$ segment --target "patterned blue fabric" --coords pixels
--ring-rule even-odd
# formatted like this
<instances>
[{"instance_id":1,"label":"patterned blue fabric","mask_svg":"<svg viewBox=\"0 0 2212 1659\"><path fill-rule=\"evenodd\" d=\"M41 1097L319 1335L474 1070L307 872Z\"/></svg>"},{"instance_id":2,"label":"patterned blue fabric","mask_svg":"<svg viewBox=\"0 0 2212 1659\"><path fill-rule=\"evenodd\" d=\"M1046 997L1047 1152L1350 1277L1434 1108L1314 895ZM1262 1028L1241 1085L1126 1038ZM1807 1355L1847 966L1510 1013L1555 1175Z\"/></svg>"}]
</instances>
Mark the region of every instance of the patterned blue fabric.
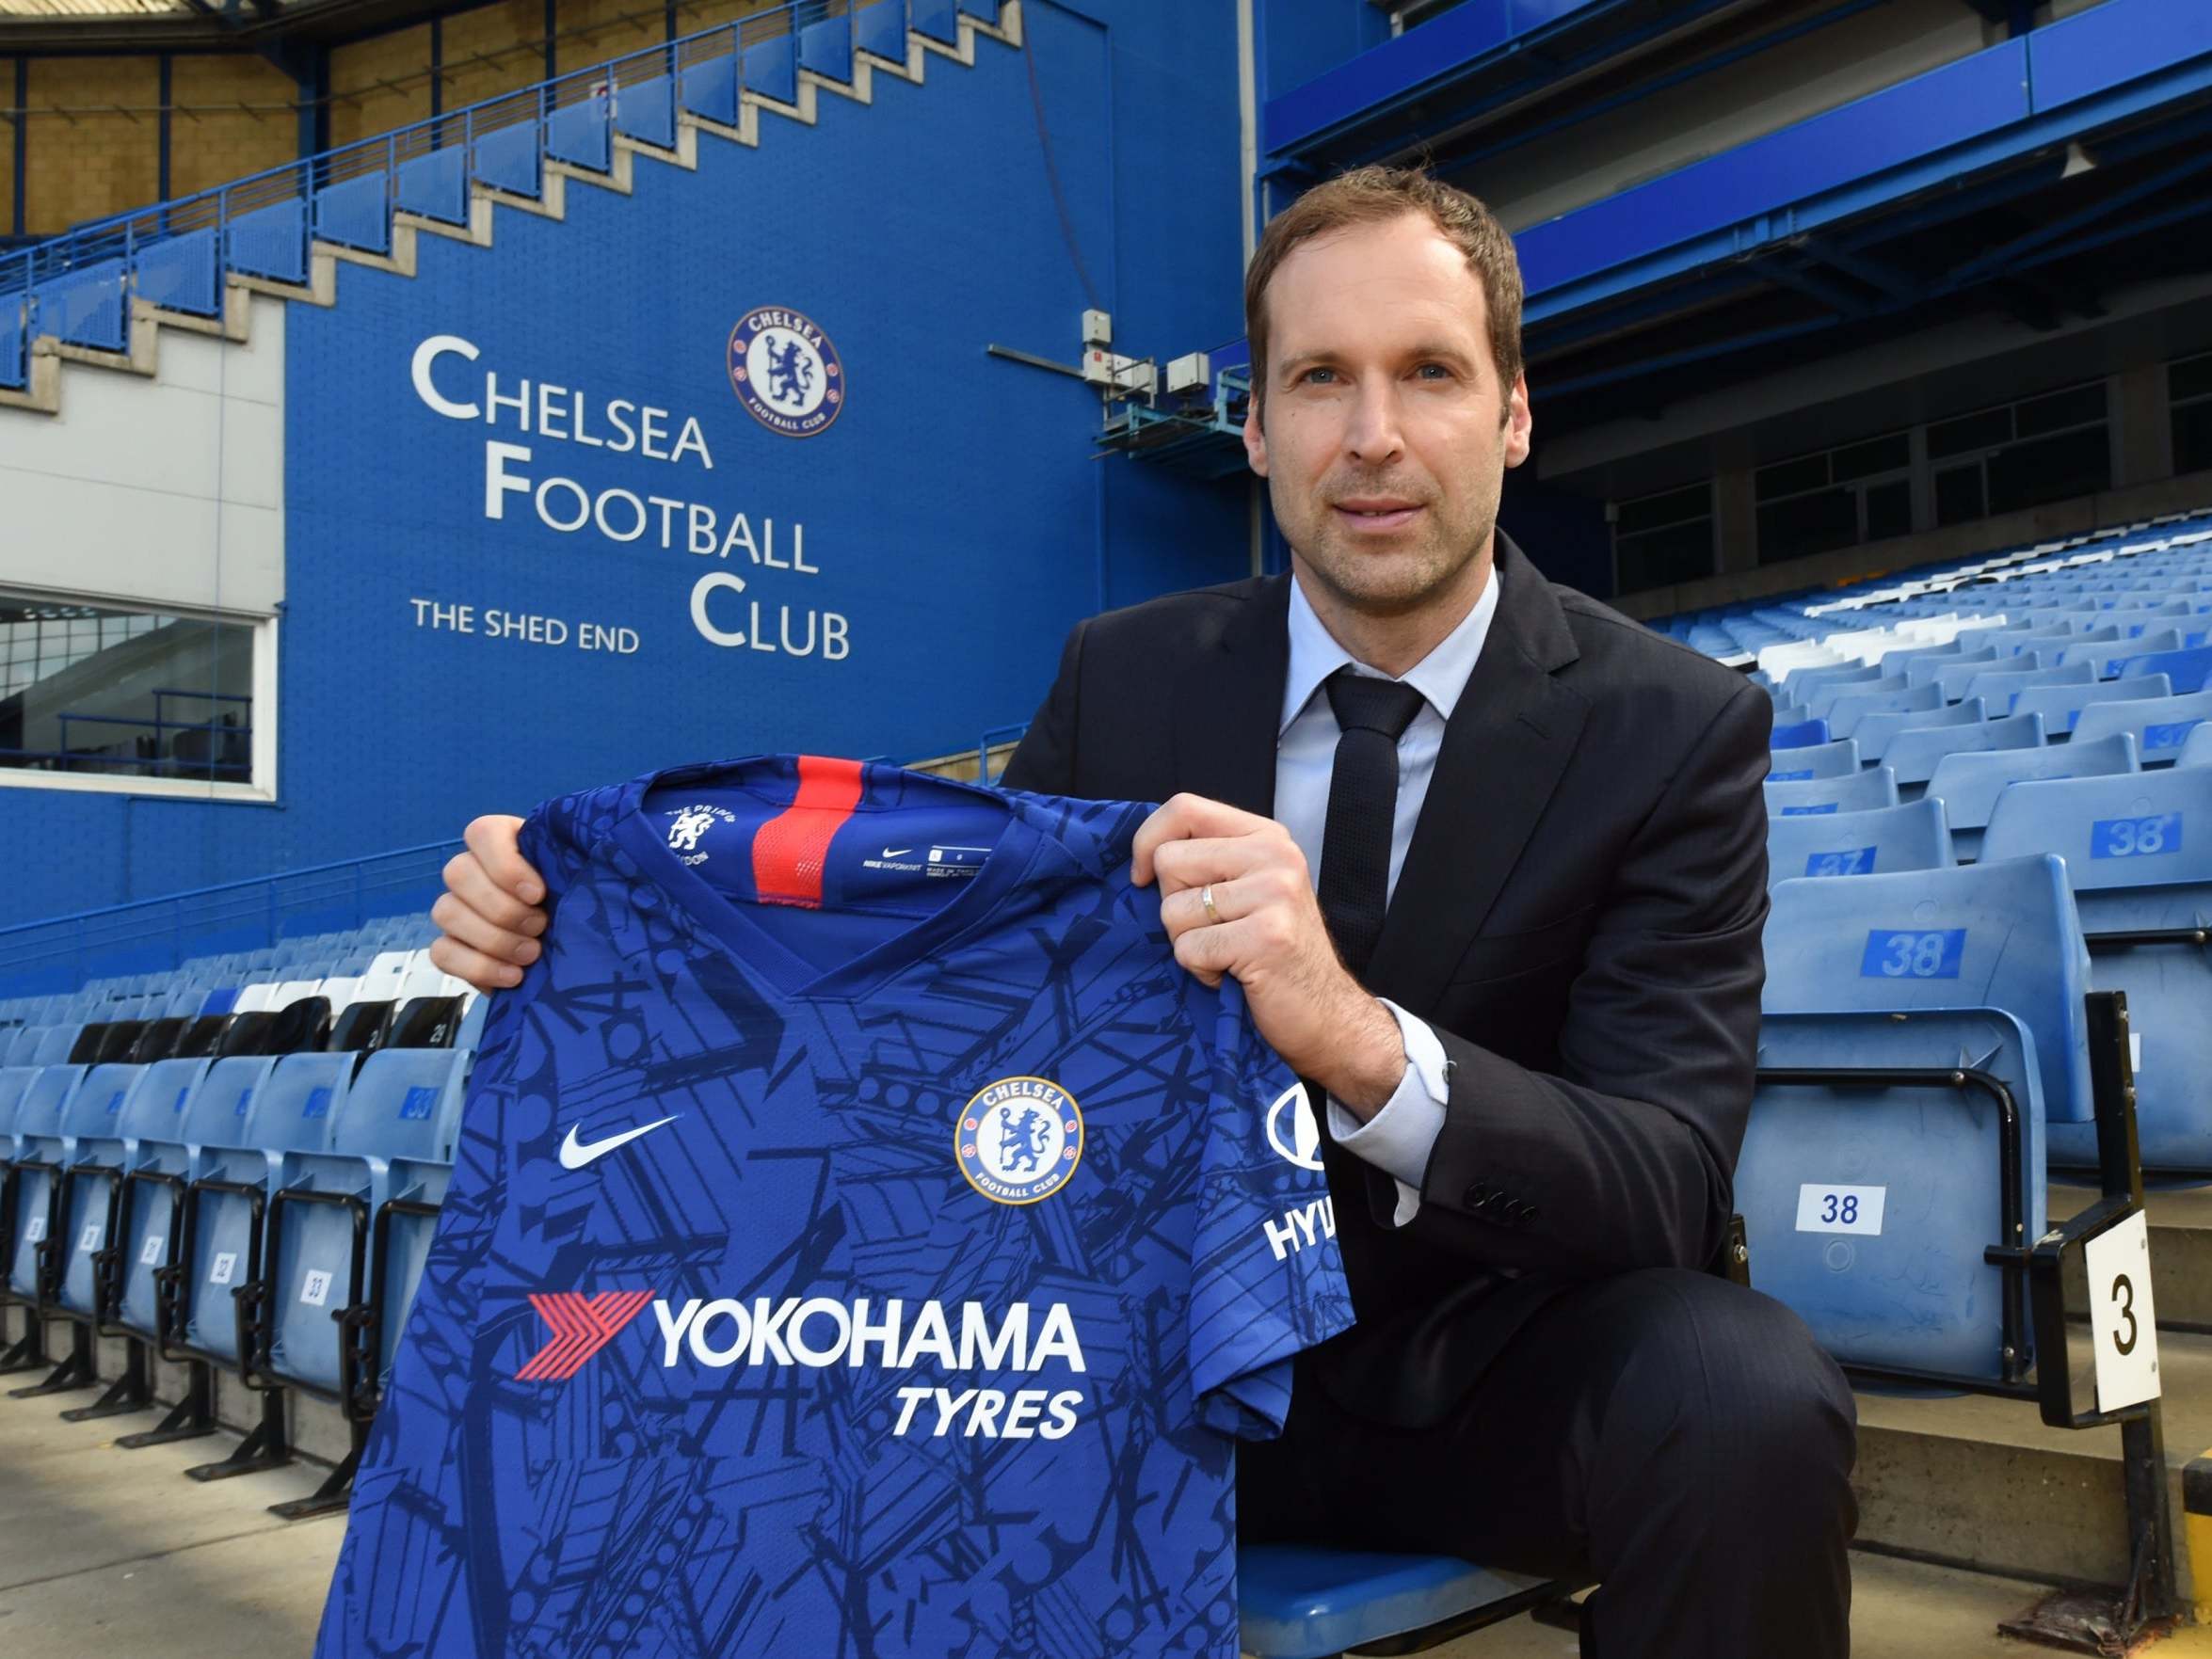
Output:
<instances>
[{"instance_id":1,"label":"patterned blue fabric","mask_svg":"<svg viewBox=\"0 0 2212 1659\"><path fill-rule=\"evenodd\" d=\"M761 902L754 853L795 822L801 763L787 758L682 769L548 803L525 825L523 850L549 881L553 917L541 964L491 1005L439 1231L361 1468L318 1656L645 1655L825 1659L1076 1658L1237 1653L1233 1439L1276 1432L1290 1402L1290 1357L1352 1322L1309 1114L1293 1077L1254 1032L1233 981L1210 991L1174 963L1152 890L1130 886L1128 844L1146 808L1004 793L872 765L817 864L822 907Z\"/></svg>"}]
</instances>

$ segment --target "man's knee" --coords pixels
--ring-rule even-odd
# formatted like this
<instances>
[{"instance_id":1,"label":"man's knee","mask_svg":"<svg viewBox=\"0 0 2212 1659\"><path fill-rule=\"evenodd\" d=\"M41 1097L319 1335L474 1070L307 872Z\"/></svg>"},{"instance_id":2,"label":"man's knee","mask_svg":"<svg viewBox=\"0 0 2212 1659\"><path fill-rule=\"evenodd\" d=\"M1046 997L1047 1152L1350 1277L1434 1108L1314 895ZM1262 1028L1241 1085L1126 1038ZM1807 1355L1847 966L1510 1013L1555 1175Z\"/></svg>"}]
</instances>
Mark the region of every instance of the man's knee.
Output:
<instances>
[{"instance_id":1,"label":"man's knee","mask_svg":"<svg viewBox=\"0 0 2212 1659\"><path fill-rule=\"evenodd\" d=\"M1855 1409L1842 1373L1794 1313L1771 1299L1705 1274L1667 1271L1630 1276L1643 1283L1624 1299L1613 1332L1619 1367L1608 1411L1608 1432L1698 1452L1756 1479L1790 1478L1781 1472L1826 1476L1838 1484L1849 1474L1855 1449Z\"/></svg>"}]
</instances>

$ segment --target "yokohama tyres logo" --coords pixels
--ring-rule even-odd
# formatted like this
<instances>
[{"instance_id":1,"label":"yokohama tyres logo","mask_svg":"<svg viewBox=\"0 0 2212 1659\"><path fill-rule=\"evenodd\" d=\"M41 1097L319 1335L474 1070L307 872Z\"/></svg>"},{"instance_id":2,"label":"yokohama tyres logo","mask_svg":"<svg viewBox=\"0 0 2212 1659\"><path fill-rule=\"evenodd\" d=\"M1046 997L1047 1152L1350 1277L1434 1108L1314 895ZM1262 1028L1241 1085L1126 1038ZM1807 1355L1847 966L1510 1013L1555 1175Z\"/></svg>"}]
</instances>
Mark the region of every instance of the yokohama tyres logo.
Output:
<instances>
[{"instance_id":1,"label":"yokohama tyres logo","mask_svg":"<svg viewBox=\"0 0 2212 1659\"><path fill-rule=\"evenodd\" d=\"M553 1334L517 1374L517 1380L567 1380L636 1317L654 1296L650 1290L603 1292L593 1298L578 1293L533 1293L529 1299Z\"/></svg>"}]
</instances>

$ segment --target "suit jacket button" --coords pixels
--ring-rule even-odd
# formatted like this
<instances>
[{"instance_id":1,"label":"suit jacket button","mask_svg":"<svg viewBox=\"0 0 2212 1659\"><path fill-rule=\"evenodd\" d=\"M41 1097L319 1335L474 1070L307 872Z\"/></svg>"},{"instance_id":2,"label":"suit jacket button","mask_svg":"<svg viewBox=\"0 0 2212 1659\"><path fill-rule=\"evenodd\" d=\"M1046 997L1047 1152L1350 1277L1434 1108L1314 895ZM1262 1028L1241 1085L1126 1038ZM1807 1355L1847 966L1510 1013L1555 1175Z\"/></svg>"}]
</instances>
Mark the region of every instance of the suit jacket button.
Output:
<instances>
[{"instance_id":1,"label":"suit jacket button","mask_svg":"<svg viewBox=\"0 0 2212 1659\"><path fill-rule=\"evenodd\" d=\"M1480 1208L1488 1197L1488 1189L1478 1182L1469 1186L1464 1196L1464 1204L1470 1209Z\"/></svg>"}]
</instances>

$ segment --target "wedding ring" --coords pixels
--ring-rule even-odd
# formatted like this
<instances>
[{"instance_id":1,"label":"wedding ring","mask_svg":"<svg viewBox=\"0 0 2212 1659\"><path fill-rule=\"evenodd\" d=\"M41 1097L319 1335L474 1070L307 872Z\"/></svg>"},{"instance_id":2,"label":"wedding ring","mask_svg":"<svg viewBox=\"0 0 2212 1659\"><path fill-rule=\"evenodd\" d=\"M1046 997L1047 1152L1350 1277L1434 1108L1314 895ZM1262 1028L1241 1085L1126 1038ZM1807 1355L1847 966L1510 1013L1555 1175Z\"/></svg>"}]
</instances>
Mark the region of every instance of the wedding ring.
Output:
<instances>
[{"instance_id":1,"label":"wedding ring","mask_svg":"<svg viewBox=\"0 0 2212 1659\"><path fill-rule=\"evenodd\" d=\"M1210 924L1220 924L1224 918L1220 916L1214 901L1211 884L1203 885L1199 895L1202 907Z\"/></svg>"}]
</instances>

